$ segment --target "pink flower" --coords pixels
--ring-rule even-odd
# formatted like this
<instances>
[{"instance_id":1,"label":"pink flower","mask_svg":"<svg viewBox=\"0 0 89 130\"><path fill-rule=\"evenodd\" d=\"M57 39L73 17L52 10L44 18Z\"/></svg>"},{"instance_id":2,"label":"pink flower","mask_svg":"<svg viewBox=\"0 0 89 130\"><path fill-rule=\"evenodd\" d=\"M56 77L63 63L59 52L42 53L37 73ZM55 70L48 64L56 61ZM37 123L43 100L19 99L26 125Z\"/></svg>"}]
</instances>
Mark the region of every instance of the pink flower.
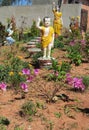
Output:
<instances>
[{"instance_id":1,"label":"pink flower","mask_svg":"<svg viewBox=\"0 0 89 130\"><path fill-rule=\"evenodd\" d=\"M37 75L39 71L39 69L34 69L34 74Z\"/></svg>"},{"instance_id":2,"label":"pink flower","mask_svg":"<svg viewBox=\"0 0 89 130\"><path fill-rule=\"evenodd\" d=\"M86 41L85 40L81 40L81 45L83 49L86 45Z\"/></svg>"},{"instance_id":3,"label":"pink flower","mask_svg":"<svg viewBox=\"0 0 89 130\"><path fill-rule=\"evenodd\" d=\"M66 82L70 85L72 85L73 79L69 73L67 73L66 76Z\"/></svg>"},{"instance_id":4,"label":"pink flower","mask_svg":"<svg viewBox=\"0 0 89 130\"><path fill-rule=\"evenodd\" d=\"M57 77L59 74L59 72L57 71L53 73L55 74L54 75Z\"/></svg>"},{"instance_id":5,"label":"pink flower","mask_svg":"<svg viewBox=\"0 0 89 130\"><path fill-rule=\"evenodd\" d=\"M70 46L74 46L75 44L74 40L73 42L72 40L69 44Z\"/></svg>"},{"instance_id":6,"label":"pink flower","mask_svg":"<svg viewBox=\"0 0 89 130\"><path fill-rule=\"evenodd\" d=\"M73 78L73 86L74 88L79 89L83 91L85 89L85 85L83 83L82 78Z\"/></svg>"},{"instance_id":7,"label":"pink flower","mask_svg":"<svg viewBox=\"0 0 89 130\"><path fill-rule=\"evenodd\" d=\"M33 80L34 76L30 75L27 79L26 83L27 82L31 82Z\"/></svg>"},{"instance_id":8,"label":"pink flower","mask_svg":"<svg viewBox=\"0 0 89 130\"><path fill-rule=\"evenodd\" d=\"M87 42L85 40L81 40L81 43L84 44Z\"/></svg>"},{"instance_id":9,"label":"pink flower","mask_svg":"<svg viewBox=\"0 0 89 130\"><path fill-rule=\"evenodd\" d=\"M6 84L2 82L1 84L0 82L0 87L3 91L7 91L6 90L7 85Z\"/></svg>"},{"instance_id":10,"label":"pink flower","mask_svg":"<svg viewBox=\"0 0 89 130\"><path fill-rule=\"evenodd\" d=\"M78 77L73 78L69 75L71 74L67 74L66 77L66 82L70 85L72 85L75 89L80 90L84 91L83 90L85 89L85 85L83 83L82 78L76 78Z\"/></svg>"},{"instance_id":11,"label":"pink flower","mask_svg":"<svg viewBox=\"0 0 89 130\"><path fill-rule=\"evenodd\" d=\"M24 92L28 92L28 87L26 83L21 83L20 85Z\"/></svg>"},{"instance_id":12,"label":"pink flower","mask_svg":"<svg viewBox=\"0 0 89 130\"><path fill-rule=\"evenodd\" d=\"M23 74L28 75L30 74L30 70L26 68L25 67L22 71Z\"/></svg>"}]
</instances>

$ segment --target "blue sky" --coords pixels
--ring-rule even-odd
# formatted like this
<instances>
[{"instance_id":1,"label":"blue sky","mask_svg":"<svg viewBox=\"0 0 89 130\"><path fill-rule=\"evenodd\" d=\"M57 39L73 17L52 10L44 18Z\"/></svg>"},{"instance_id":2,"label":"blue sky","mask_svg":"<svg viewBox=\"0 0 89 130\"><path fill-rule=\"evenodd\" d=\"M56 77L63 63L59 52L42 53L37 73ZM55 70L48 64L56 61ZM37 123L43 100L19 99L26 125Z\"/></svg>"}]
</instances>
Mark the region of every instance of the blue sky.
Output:
<instances>
[{"instance_id":1,"label":"blue sky","mask_svg":"<svg viewBox=\"0 0 89 130\"><path fill-rule=\"evenodd\" d=\"M17 0L12 4L15 5L32 5L32 0L30 0L28 3L28 0Z\"/></svg>"},{"instance_id":2,"label":"blue sky","mask_svg":"<svg viewBox=\"0 0 89 130\"><path fill-rule=\"evenodd\" d=\"M14 1L12 5L16 6L17 5L32 5L32 0L27 1L29 0L15 0L15 3ZM0 0L0 4L2 1L3 0Z\"/></svg>"}]
</instances>

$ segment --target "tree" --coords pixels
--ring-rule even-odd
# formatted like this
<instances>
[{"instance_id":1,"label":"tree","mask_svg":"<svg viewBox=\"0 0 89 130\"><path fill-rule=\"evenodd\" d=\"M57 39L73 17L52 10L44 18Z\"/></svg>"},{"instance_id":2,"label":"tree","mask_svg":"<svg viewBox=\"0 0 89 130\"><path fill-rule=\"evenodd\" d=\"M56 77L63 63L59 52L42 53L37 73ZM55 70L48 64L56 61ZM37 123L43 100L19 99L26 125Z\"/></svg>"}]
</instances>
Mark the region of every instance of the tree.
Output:
<instances>
[{"instance_id":1,"label":"tree","mask_svg":"<svg viewBox=\"0 0 89 130\"><path fill-rule=\"evenodd\" d=\"M8 6L12 4L12 0L2 0L1 6Z\"/></svg>"}]
</instances>

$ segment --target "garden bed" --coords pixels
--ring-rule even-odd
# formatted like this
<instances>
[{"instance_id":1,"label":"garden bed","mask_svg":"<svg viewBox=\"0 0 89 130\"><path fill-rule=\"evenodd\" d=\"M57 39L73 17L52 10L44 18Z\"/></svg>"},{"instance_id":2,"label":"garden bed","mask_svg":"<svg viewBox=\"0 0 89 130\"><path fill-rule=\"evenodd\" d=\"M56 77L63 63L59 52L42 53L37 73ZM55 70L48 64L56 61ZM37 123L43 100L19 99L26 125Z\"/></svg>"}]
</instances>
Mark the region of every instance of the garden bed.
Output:
<instances>
[{"instance_id":1,"label":"garden bed","mask_svg":"<svg viewBox=\"0 0 89 130\"><path fill-rule=\"evenodd\" d=\"M7 87L7 89L4 93L1 89L0 92L0 116L3 117L7 118L9 120L9 124L4 124L3 130L5 126L6 130L89 130L89 101L88 99L89 95L89 91L88 89L83 92L79 91L74 91L71 86L65 86L65 84L62 84L57 82L51 81L47 81L45 78L50 71L49 70L44 68L40 68L39 70L39 74L38 75L32 82L28 83L28 92L24 93L24 97L20 91L16 91L9 87ZM85 75L89 76L89 63L81 63L78 67L73 64L71 65L72 67L69 73L73 76L78 76L80 77ZM32 102L36 105L36 111L34 115L30 116L29 117L24 114L21 109L24 103L29 102L27 101ZM69 59L65 57L66 51L63 51L59 49L54 49L52 56L52 57L57 58L58 62L66 61ZM46 99L45 91L49 91L48 90L52 92L55 86L61 86L60 90L57 93L55 99L53 99L53 102L48 102L47 97ZM11 50L10 46L2 46L1 48L0 46L1 51L0 58L1 65L6 58L9 53L10 55ZM30 62L30 58L25 59L26 53L21 52L20 49L18 51L15 45L13 51L14 55L21 56L25 62ZM68 100L63 100L63 97L60 96L63 94L68 96ZM2 130L1 127L0 130ZM0 121L1 122L1 118Z\"/></svg>"}]
</instances>

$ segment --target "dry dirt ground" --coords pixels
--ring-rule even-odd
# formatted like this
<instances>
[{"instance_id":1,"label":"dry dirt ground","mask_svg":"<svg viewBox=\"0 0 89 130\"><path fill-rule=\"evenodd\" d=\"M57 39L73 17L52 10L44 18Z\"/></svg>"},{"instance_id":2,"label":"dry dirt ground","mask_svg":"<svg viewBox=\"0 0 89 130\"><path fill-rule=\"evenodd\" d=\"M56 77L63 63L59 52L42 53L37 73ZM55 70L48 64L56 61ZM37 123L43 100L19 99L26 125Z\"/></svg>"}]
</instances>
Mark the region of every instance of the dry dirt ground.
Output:
<instances>
[{"instance_id":1,"label":"dry dirt ground","mask_svg":"<svg viewBox=\"0 0 89 130\"><path fill-rule=\"evenodd\" d=\"M58 92L58 94L64 94L68 95L71 100L67 102L60 99L53 103L47 103L43 95L37 91L42 85L50 88L56 84L52 81L53 82L49 82L43 79L42 77L46 75L48 72L49 71L43 68L42 68L39 70L39 74L36 79L35 79L30 83L29 84L29 92L25 94L25 98L21 98L21 93L17 93L17 95L13 90L9 89L8 88L6 92L2 92L0 89L0 116L3 116L9 119L10 123L7 127L6 125L6 130L14 130L16 126L17 126L24 129L15 129L18 130L89 130L89 90L86 91L81 93L82 92L78 92L72 91L71 90L70 91L71 85L69 89L64 86L63 89ZM32 117L32 121L29 121L27 117L21 116L19 113L20 110L21 112L21 106L28 101L30 101L42 103L44 104L44 109L37 108L39 109L34 117ZM89 75L89 63L83 63L79 66L72 65L71 74L71 75L76 76ZM59 61L63 61L65 58L65 51L63 51L56 49L53 53L53 57L58 58L59 58ZM0 48L0 62L1 64L3 59L4 61L4 59L10 48L11 47L6 46ZM25 53L18 51L17 51L16 55L19 55L25 57L26 55ZM23 59L28 61L31 59L27 58L29 59Z\"/></svg>"}]
</instances>

